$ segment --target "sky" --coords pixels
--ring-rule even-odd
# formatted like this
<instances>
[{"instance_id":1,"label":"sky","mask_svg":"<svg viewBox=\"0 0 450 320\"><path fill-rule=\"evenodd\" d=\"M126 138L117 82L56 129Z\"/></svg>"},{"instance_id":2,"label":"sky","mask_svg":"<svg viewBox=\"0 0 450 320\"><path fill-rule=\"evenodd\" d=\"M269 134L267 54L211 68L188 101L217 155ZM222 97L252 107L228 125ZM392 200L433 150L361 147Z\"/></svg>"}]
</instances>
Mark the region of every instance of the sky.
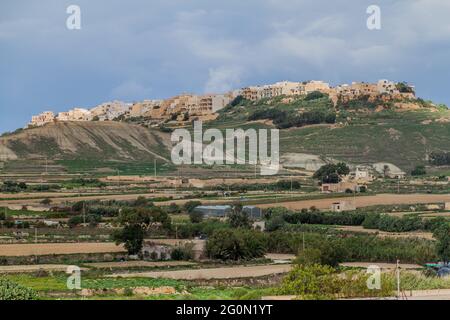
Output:
<instances>
[{"instance_id":1,"label":"sky","mask_svg":"<svg viewBox=\"0 0 450 320\"><path fill-rule=\"evenodd\" d=\"M75 107L89 108L104 102L113 100L134 101L166 98L182 93L217 93L250 85L264 84L282 81L324 80L333 85L355 81L373 82L379 79L408 82L416 86L418 96L450 105L450 1L444 0L230 0L69 0L0 0L0 133L23 127L33 115L47 110L59 112ZM367 8L371 5L378 5L381 11L381 30L367 29ZM66 22L70 15L66 11L71 4L80 6L81 30L68 30Z\"/></svg>"}]
</instances>

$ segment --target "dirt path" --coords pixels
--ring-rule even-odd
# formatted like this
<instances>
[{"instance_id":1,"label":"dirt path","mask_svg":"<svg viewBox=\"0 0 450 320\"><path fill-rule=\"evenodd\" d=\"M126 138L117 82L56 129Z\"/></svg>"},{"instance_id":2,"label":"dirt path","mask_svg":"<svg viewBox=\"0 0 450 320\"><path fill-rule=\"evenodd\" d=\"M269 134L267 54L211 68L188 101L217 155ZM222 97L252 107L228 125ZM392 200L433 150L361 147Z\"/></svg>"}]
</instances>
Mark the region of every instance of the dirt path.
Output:
<instances>
[{"instance_id":1,"label":"dirt path","mask_svg":"<svg viewBox=\"0 0 450 320\"><path fill-rule=\"evenodd\" d=\"M349 201L354 202L357 208L379 205L414 204L421 204L445 202L450 202L450 194L406 194L378 194L380 195L354 197L332 198L325 199L307 200L288 202L284 202L258 205L259 208L284 207L293 210L307 209L313 206L319 209L330 209L332 204L336 202Z\"/></svg>"},{"instance_id":2,"label":"dirt path","mask_svg":"<svg viewBox=\"0 0 450 320\"><path fill-rule=\"evenodd\" d=\"M42 244L10 244L0 245L0 256L9 256L11 257L39 255L66 254L102 253L110 253L125 252L125 250L122 246L118 246L113 243L44 243Z\"/></svg>"},{"instance_id":3,"label":"dirt path","mask_svg":"<svg viewBox=\"0 0 450 320\"><path fill-rule=\"evenodd\" d=\"M132 273L111 275L108 277L114 277L137 278L141 277L148 278L161 278L181 280L198 280L221 279L226 279L249 278L260 277L269 275L286 273L290 271L293 265L288 264L284 264L282 265L245 266L229 267L219 268L188 270L183 270L160 272L150 272Z\"/></svg>"},{"instance_id":4,"label":"dirt path","mask_svg":"<svg viewBox=\"0 0 450 320\"><path fill-rule=\"evenodd\" d=\"M195 265L195 263L184 261L154 261L156 262L150 261L124 261L122 262L110 262L88 263L83 263L85 266L99 269L120 268L144 267L169 267L186 266L190 266Z\"/></svg>"}]
</instances>

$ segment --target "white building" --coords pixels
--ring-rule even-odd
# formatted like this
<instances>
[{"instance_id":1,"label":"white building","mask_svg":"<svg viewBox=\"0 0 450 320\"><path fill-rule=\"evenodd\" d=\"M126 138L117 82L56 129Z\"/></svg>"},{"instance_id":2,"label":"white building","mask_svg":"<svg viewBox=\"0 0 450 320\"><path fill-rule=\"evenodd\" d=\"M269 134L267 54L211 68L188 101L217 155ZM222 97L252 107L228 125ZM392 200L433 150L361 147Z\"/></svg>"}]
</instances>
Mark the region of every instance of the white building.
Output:
<instances>
[{"instance_id":1,"label":"white building","mask_svg":"<svg viewBox=\"0 0 450 320\"><path fill-rule=\"evenodd\" d=\"M60 121L89 121L93 118L90 111L86 109L80 108L75 108L66 112L62 112L58 113L57 120Z\"/></svg>"},{"instance_id":2,"label":"white building","mask_svg":"<svg viewBox=\"0 0 450 320\"><path fill-rule=\"evenodd\" d=\"M90 110L91 116L93 119L96 118L100 121L108 120L112 120L126 113L131 109L131 105L120 101L111 101L113 102L108 102L101 104L94 108Z\"/></svg>"}]
</instances>

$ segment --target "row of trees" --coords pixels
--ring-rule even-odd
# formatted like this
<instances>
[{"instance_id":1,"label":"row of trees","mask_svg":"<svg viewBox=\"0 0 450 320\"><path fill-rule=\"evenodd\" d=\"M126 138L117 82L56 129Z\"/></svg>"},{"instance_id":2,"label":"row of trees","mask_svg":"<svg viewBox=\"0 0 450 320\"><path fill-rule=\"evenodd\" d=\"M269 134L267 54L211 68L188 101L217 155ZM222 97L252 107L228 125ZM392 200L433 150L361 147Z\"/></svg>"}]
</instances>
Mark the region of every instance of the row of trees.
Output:
<instances>
[{"instance_id":1,"label":"row of trees","mask_svg":"<svg viewBox=\"0 0 450 320\"><path fill-rule=\"evenodd\" d=\"M248 121L263 120L272 120L275 125L280 129L284 129L294 127L301 127L306 125L319 124L325 123L332 124L336 122L336 114L334 111L324 110L314 110L306 111L302 113L282 111L273 107L268 109L258 110L256 111L248 117Z\"/></svg>"},{"instance_id":2,"label":"row of trees","mask_svg":"<svg viewBox=\"0 0 450 320\"><path fill-rule=\"evenodd\" d=\"M316 233L302 233L279 232L263 233L255 230L233 229L215 230L207 241L207 252L210 258L225 260L242 260L258 258L263 256L265 252L298 254L298 261L304 263L317 263L325 265L336 266L343 261L377 261L394 262L398 259L406 263L423 263L440 259L448 259L449 251L449 242L448 235L444 236L445 232L441 230L442 236L438 242L428 240L411 238L407 239L382 238L368 235L355 235L342 237Z\"/></svg>"},{"instance_id":3,"label":"row of trees","mask_svg":"<svg viewBox=\"0 0 450 320\"><path fill-rule=\"evenodd\" d=\"M450 165L450 152L432 152L429 156L429 161L432 165L441 166Z\"/></svg>"},{"instance_id":4,"label":"row of trees","mask_svg":"<svg viewBox=\"0 0 450 320\"><path fill-rule=\"evenodd\" d=\"M434 231L443 224L447 223L445 218L441 217L437 217L432 219L422 219L420 216L412 214L401 217L391 216L379 213L367 213L359 211L349 212L322 212L314 208L309 210L305 209L298 212L293 212L283 208L270 208L265 211L265 218L267 222L266 230L273 231L284 228L287 224L296 225L302 224L327 225L362 226L367 229L376 229L388 232L406 232L422 230L425 231Z\"/></svg>"},{"instance_id":5,"label":"row of trees","mask_svg":"<svg viewBox=\"0 0 450 320\"><path fill-rule=\"evenodd\" d=\"M445 218L440 217L432 219L428 219L424 220L420 216L416 215L406 215L402 217L388 216L390 215L375 213L367 214L362 224L363 227L369 229L378 229L382 231L391 232L407 232L421 230L434 231L442 225L447 223Z\"/></svg>"}]
</instances>

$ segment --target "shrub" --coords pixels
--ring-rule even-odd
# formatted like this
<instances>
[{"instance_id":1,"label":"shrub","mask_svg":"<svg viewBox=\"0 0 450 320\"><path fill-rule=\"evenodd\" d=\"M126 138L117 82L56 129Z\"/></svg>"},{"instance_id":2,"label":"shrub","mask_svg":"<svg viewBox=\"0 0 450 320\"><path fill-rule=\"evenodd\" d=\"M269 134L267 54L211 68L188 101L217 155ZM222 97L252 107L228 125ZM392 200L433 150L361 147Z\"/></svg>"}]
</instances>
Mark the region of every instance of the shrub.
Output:
<instances>
[{"instance_id":1,"label":"shrub","mask_svg":"<svg viewBox=\"0 0 450 320\"><path fill-rule=\"evenodd\" d=\"M394 282L391 275L383 274L381 279L382 287L378 290L370 290L367 285L367 281L370 275L359 271L349 271L337 274L336 270L328 266L324 266L317 264L311 265L304 265L296 266L285 278L279 290L279 294L290 294L298 296L298 298L308 300L348 298L365 297L375 297L391 296L394 291Z\"/></svg>"},{"instance_id":2,"label":"shrub","mask_svg":"<svg viewBox=\"0 0 450 320\"><path fill-rule=\"evenodd\" d=\"M314 173L313 177L321 182L326 183L337 183L341 181L341 180L340 176L349 174L350 170L348 166L344 163L340 162L342 163L334 164L329 164L325 165L320 168Z\"/></svg>"},{"instance_id":3,"label":"shrub","mask_svg":"<svg viewBox=\"0 0 450 320\"><path fill-rule=\"evenodd\" d=\"M113 233L113 238L117 245L123 243L129 255L134 255L140 253L143 246L144 232L140 224L132 224L131 225L127 225L121 230Z\"/></svg>"},{"instance_id":4,"label":"shrub","mask_svg":"<svg viewBox=\"0 0 450 320\"><path fill-rule=\"evenodd\" d=\"M189 201L184 204L183 209L185 212L189 213L193 212L195 208L201 205L201 202L197 201Z\"/></svg>"},{"instance_id":5,"label":"shrub","mask_svg":"<svg viewBox=\"0 0 450 320\"><path fill-rule=\"evenodd\" d=\"M236 230L227 229L223 230L216 230L206 242L206 250L209 257L213 259L228 260L248 260L263 257L266 252L266 248L264 238L264 234L260 232L251 230Z\"/></svg>"},{"instance_id":6,"label":"shrub","mask_svg":"<svg viewBox=\"0 0 450 320\"><path fill-rule=\"evenodd\" d=\"M414 176L418 176L425 175L427 173L426 170L425 166L421 165L417 166L416 166L414 170L412 170L411 175Z\"/></svg>"},{"instance_id":7,"label":"shrub","mask_svg":"<svg viewBox=\"0 0 450 320\"><path fill-rule=\"evenodd\" d=\"M177 261L186 260L192 260L194 257L193 247L191 244L187 244L183 246L179 246L173 249L171 253L171 257L172 259Z\"/></svg>"},{"instance_id":8,"label":"shrub","mask_svg":"<svg viewBox=\"0 0 450 320\"><path fill-rule=\"evenodd\" d=\"M189 216L191 223L198 223L202 222L204 218L204 214L201 212L197 211L193 211L189 213Z\"/></svg>"},{"instance_id":9,"label":"shrub","mask_svg":"<svg viewBox=\"0 0 450 320\"><path fill-rule=\"evenodd\" d=\"M432 165L441 166L450 165L450 152L433 152L430 154L429 161Z\"/></svg>"},{"instance_id":10,"label":"shrub","mask_svg":"<svg viewBox=\"0 0 450 320\"><path fill-rule=\"evenodd\" d=\"M314 91L307 94L304 100L307 101L315 100L318 99L322 98L327 97L327 95L319 91Z\"/></svg>"},{"instance_id":11,"label":"shrub","mask_svg":"<svg viewBox=\"0 0 450 320\"><path fill-rule=\"evenodd\" d=\"M0 278L0 300L33 300L37 299L37 295L34 290L24 287L9 280L4 278Z\"/></svg>"}]
</instances>

